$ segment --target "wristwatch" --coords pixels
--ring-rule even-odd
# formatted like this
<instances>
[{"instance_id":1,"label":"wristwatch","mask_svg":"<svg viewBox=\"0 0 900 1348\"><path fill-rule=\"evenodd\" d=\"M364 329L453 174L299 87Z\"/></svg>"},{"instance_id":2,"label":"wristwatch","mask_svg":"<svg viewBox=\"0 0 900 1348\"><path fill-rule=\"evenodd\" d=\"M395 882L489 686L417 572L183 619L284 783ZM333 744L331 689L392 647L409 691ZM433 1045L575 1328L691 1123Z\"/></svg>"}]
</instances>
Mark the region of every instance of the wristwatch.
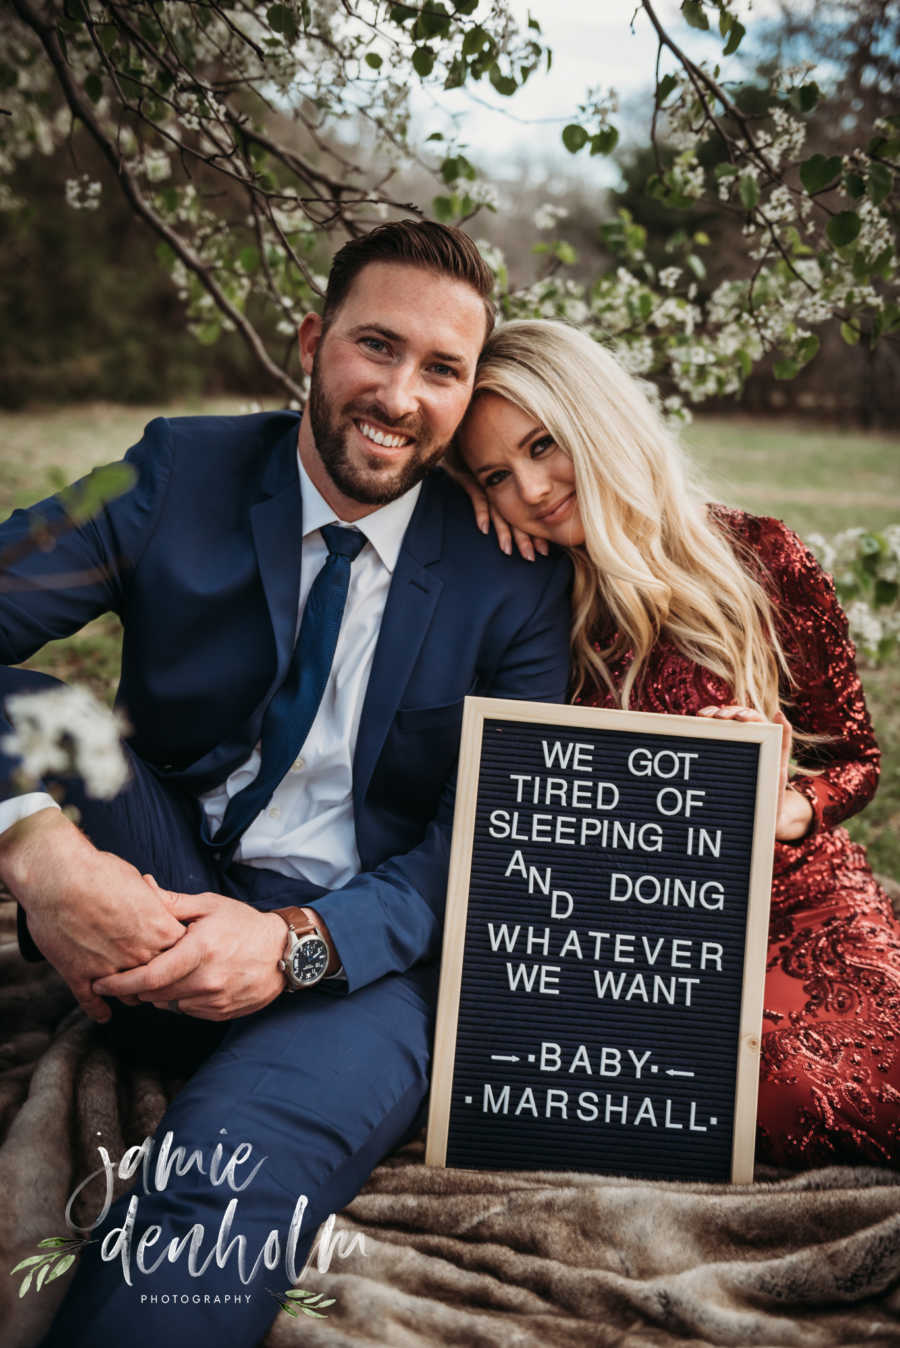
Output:
<instances>
[{"instance_id":1,"label":"wristwatch","mask_svg":"<svg viewBox=\"0 0 900 1348\"><path fill-rule=\"evenodd\" d=\"M284 954L277 967L284 973L287 991L291 992L314 986L325 976L330 956L328 944L319 933L314 922L299 908L273 909L286 922L288 933Z\"/></svg>"}]
</instances>

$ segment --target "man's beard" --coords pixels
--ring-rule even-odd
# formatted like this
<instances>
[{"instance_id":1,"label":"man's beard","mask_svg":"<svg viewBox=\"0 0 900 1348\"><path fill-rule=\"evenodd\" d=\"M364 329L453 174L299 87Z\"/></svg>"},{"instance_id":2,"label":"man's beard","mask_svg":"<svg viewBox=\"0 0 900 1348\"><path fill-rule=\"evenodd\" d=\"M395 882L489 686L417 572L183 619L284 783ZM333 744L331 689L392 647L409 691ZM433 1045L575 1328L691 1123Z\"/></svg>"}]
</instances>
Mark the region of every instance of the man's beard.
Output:
<instances>
[{"instance_id":1,"label":"man's beard","mask_svg":"<svg viewBox=\"0 0 900 1348\"><path fill-rule=\"evenodd\" d=\"M344 496L361 504L378 506L387 504L403 495L424 478L432 467L446 452L447 445L439 445L429 450L416 433L421 427L393 423L394 433L415 436L417 444L412 456L400 466L374 461L370 463L353 462L347 450L346 433L332 418L332 409L323 385L317 351L313 365L308 403L310 425L318 455L333 483ZM373 406L353 411L357 420L365 420L367 413L384 426L392 426L391 420Z\"/></svg>"}]
</instances>

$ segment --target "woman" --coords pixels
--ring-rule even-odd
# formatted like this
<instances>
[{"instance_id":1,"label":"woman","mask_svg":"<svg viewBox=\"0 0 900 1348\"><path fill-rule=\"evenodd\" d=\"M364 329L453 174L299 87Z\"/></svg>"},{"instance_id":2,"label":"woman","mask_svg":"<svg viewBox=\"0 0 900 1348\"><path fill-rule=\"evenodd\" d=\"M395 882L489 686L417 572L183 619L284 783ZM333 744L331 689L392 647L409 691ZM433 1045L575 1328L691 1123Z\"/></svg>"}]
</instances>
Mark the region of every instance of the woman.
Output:
<instances>
[{"instance_id":1,"label":"woman","mask_svg":"<svg viewBox=\"0 0 900 1348\"><path fill-rule=\"evenodd\" d=\"M900 1152L900 928L860 849L838 824L867 803L877 784L879 757L841 610L831 582L796 536L777 521L705 503L689 476L680 450L636 382L587 335L551 320L509 322L491 337L481 359L472 404L457 437L482 529L492 514L508 551L510 528L524 550L550 542L569 548L574 564L572 663L574 700L584 705L781 723L783 742L759 1099L760 1160L798 1166L853 1161L896 1164ZM792 752L801 769L789 776Z\"/></svg>"}]
</instances>

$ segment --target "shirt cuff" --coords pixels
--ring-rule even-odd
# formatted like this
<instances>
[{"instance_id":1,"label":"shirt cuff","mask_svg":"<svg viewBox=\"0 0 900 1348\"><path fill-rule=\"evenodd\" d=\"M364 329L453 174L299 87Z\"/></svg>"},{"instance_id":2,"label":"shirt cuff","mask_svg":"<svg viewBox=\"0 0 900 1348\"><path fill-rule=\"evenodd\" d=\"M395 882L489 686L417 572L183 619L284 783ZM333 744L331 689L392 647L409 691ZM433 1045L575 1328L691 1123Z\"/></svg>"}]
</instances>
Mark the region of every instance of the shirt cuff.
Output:
<instances>
[{"instance_id":1,"label":"shirt cuff","mask_svg":"<svg viewBox=\"0 0 900 1348\"><path fill-rule=\"evenodd\" d=\"M0 833L4 832L23 819L39 811L49 807L60 808L57 802L48 794L44 792L29 792L0 802Z\"/></svg>"}]
</instances>

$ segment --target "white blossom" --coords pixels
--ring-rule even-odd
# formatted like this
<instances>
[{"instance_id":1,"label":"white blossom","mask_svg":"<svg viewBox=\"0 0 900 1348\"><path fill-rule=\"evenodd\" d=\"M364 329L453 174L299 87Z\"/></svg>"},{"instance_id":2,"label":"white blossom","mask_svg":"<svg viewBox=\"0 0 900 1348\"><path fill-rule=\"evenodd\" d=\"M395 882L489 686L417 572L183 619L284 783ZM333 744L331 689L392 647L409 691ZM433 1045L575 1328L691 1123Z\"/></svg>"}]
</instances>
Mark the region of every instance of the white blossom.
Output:
<instances>
[{"instance_id":1,"label":"white blossom","mask_svg":"<svg viewBox=\"0 0 900 1348\"><path fill-rule=\"evenodd\" d=\"M474 203L492 210L500 209L500 197L496 188L491 184L480 180L472 184L469 188L468 193Z\"/></svg>"},{"instance_id":2,"label":"white blossom","mask_svg":"<svg viewBox=\"0 0 900 1348\"><path fill-rule=\"evenodd\" d=\"M159 182L168 179L171 175L171 164L168 156L163 150L150 150L144 154L143 165L148 181L153 182Z\"/></svg>"},{"instance_id":3,"label":"white blossom","mask_svg":"<svg viewBox=\"0 0 900 1348\"><path fill-rule=\"evenodd\" d=\"M108 800L117 795L129 778L129 770L120 740L127 727L120 714L109 709L82 686L62 686L43 692L13 694L6 699L6 710L14 730L2 739L3 751L21 757L21 773L31 783L38 783L45 775L76 774L82 777L87 795Z\"/></svg>"},{"instance_id":4,"label":"white blossom","mask_svg":"<svg viewBox=\"0 0 900 1348\"><path fill-rule=\"evenodd\" d=\"M102 189L100 181L90 179L88 175L83 173L76 178L67 178L65 186L66 202L72 209L94 210L99 207Z\"/></svg>"},{"instance_id":5,"label":"white blossom","mask_svg":"<svg viewBox=\"0 0 900 1348\"><path fill-rule=\"evenodd\" d=\"M541 231L553 229L559 221L565 218L570 214L568 208L550 203L545 203L536 210L533 216L533 222L536 228Z\"/></svg>"},{"instance_id":6,"label":"white blossom","mask_svg":"<svg viewBox=\"0 0 900 1348\"><path fill-rule=\"evenodd\" d=\"M865 600L856 599L846 608L851 637L855 644L871 657L877 656L879 646L885 633L882 621Z\"/></svg>"}]
</instances>

